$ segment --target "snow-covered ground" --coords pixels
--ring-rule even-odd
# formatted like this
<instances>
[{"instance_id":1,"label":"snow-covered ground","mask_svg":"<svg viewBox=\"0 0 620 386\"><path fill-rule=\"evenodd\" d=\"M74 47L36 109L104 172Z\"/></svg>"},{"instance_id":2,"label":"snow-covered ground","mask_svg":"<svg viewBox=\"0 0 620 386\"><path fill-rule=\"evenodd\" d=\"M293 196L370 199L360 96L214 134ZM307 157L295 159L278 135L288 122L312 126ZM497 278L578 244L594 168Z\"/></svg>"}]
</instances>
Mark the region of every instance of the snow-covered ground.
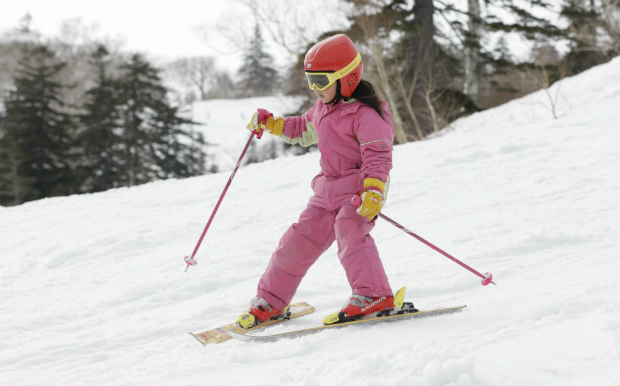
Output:
<instances>
[{"instance_id":1,"label":"snow-covered ground","mask_svg":"<svg viewBox=\"0 0 620 386\"><path fill-rule=\"evenodd\" d=\"M318 170L319 153L283 158L245 167L238 172L198 254L199 265L184 272L183 256L190 254L230 174L226 172L178 181L163 181L129 189L119 189L97 194L48 199L0 210L0 383L4 385L381 385L616 385L620 376L620 216L620 64L619 58L561 83L557 121L543 105L548 101L543 91L456 122L453 130L438 138L395 147L390 197L383 213L482 272L492 271L498 286L482 287L479 278L387 223L379 220L374 232L393 289L408 286L407 298L423 309L467 304L463 313L364 327L357 326L271 343L228 342L204 347L186 332L200 331L234 321L246 306L281 234L296 220L311 194L310 180ZM338 309L351 293L333 247L310 269L295 298L315 305L316 313L269 328L265 334L320 325L321 317ZM231 153L237 157L248 135L244 129L221 122L222 130L238 130L241 140ZM254 99L251 108L264 105Z\"/></svg>"}]
</instances>

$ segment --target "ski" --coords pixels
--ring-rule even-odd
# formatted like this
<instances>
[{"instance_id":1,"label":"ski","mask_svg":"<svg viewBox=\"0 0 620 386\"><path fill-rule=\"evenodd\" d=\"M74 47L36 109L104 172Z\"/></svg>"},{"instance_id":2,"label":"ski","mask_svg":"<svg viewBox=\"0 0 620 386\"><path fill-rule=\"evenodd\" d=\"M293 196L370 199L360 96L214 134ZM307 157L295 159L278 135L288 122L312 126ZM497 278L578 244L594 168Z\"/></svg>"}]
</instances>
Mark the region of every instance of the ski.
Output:
<instances>
[{"instance_id":1,"label":"ski","mask_svg":"<svg viewBox=\"0 0 620 386\"><path fill-rule=\"evenodd\" d=\"M462 311L467 306L460 306L456 307L446 308L424 311L419 311L410 313L406 313L377 317L341 323L310 328L295 331L263 336L247 335L234 331L229 331L230 336L238 340L247 341L275 341L284 338L290 338L313 334L328 329L342 328L357 324L375 324L385 322L391 322L406 319L421 317L433 316L443 314L448 314Z\"/></svg>"},{"instance_id":2,"label":"ski","mask_svg":"<svg viewBox=\"0 0 620 386\"><path fill-rule=\"evenodd\" d=\"M241 327L235 323L233 323L210 330L196 333L189 333L204 345L215 343L219 343L231 339L231 334L242 335L248 332L282 322L286 320L310 314L316 309L305 302L300 302L291 305L290 310L290 315L276 319L272 319L259 324L257 326L247 329Z\"/></svg>"}]
</instances>

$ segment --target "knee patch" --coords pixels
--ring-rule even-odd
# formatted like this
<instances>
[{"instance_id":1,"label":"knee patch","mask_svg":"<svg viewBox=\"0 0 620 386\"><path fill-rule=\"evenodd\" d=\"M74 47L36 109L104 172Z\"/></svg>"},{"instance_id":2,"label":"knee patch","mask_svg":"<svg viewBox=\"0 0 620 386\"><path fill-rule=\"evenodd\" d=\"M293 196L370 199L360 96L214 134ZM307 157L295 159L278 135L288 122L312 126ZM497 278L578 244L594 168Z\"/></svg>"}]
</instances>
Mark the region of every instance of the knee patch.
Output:
<instances>
[{"instance_id":1,"label":"knee patch","mask_svg":"<svg viewBox=\"0 0 620 386\"><path fill-rule=\"evenodd\" d=\"M302 276L306 273L309 268L318 258L323 253L316 246L298 233L294 227L290 227L281 238L279 245L272 257L273 263L280 269L285 272L293 275Z\"/></svg>"}]
</instances>

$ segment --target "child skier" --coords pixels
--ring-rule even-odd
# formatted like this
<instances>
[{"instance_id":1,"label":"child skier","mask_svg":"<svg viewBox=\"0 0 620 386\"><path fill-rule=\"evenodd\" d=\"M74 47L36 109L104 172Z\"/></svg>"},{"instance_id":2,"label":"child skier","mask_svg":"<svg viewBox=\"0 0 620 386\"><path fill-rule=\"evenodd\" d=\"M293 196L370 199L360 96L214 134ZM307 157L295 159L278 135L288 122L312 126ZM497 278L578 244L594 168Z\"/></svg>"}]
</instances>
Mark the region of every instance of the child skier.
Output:
<instances>
[{"instance_id":1,"label":"child skier","mask_svg":"<svg viewBox=\"0 0 620 386\"><path fill-rule=\"evenodd\" d=\"M259 283L256 297L252 299L249 310L241 315L237 321L243 328L249 328L259 323L281 315L285 312L307 270L336 240L339 259L345 270L353 295L341 311L328 316L323 321L327 324L343 322L381 311L393 309L393 295L373 239L369 234L375 223L375 218L384 203L388 182L388 174L392 167L393 129L386 102L380 100L369 82L362 80L362 65L361 56L353 43L346 35L341 34L320 41L309 50L305 58L304 67L309 86L318 98L313 107L300 117L275 118L264 110L256 112L247 128L252 131L264 130L281 138L288 143L308 146L317 143L321 154L321 171L311 183L314 194L297 222L290 227L282 237ZM350 203L355 194L361 195L362 203L359 208Z\"/></svg>"}]
</instances>

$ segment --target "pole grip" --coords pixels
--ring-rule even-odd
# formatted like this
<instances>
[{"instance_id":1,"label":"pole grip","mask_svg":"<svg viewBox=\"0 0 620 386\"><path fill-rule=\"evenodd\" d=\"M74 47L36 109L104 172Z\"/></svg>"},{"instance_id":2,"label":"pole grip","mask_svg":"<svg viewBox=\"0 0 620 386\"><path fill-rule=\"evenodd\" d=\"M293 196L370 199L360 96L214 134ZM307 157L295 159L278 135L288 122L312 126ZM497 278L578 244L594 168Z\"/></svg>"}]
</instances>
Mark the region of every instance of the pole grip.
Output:
<instances>
[{"instance_id":1,"label":"pole grip","mask_svg":"<svg viewBox=\"0 0 620 386\"><path fill-rule=\"evenodd\" d=\"M262 124L263 127L265 125L269 117L273 117L273 113L271 113L267 110L258 108L257 110L259 114L258 118L259 124L259 128ZM257 138L261 139L264 132L264 129L261 128L257 134L256 133Z\"/></svg>"}]
</instances>

